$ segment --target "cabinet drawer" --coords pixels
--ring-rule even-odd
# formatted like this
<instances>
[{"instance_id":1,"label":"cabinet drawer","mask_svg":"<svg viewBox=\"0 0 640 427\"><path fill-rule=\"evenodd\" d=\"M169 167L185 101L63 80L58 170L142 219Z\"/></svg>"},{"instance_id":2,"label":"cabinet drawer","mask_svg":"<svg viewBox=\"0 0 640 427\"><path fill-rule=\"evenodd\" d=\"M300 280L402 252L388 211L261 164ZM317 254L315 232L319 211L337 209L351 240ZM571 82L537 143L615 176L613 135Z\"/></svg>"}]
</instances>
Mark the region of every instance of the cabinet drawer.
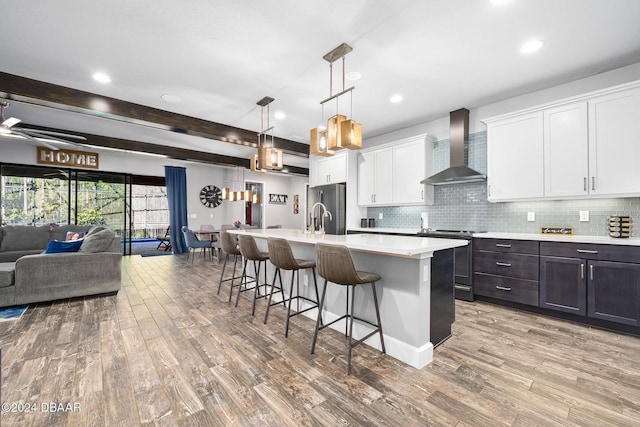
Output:
<instances>
[{"instance_id":1,"label":"cabinet drawer","mask_svg":"<svg viewBox=\"0 0 640 427\"><path fill-rule=\"evenodd\" d=\"M497 239L473 238L474 249L481 250L503 252L507 252L527 254L539 254L539 241L517 240Z\"/></svg>"},{"instance_id":2,"label":"cabinet drawer","mask_svg":"<svg viewBox=\"0 0 640 427\"><path fill-rule=\"evenodd\" d=\"M533 255L506 253L483 251L474 251L473 256L473 268L474 272L493 274L510 277L533 280L538 280L539 274L539 256Z\"/></svg>"},{"instance_id":3,"label":"cabinet drawer","mask_svg":"<svg viewBox=\"0 0 640 427\"><path fill-rule=\"evenodd\" d=\"M585 244L565 242L540 242L540 254L547 256L555 256L562 257L579 258L595 260L625 262L640 263L640 247L636 246L601 244Z\"/></svg>"},{"instance_id":4,"label":"cabinet drawer","mask_svg":"<svg viewBox=\"0 0 640 427\"><path fill-rule=\"evenodd\" d=\"M532 280L516 279L480 273L474 273L474 293L480 295L508 301L535 306L538 306L538 281Z\"/></svg>"}]
</instances>

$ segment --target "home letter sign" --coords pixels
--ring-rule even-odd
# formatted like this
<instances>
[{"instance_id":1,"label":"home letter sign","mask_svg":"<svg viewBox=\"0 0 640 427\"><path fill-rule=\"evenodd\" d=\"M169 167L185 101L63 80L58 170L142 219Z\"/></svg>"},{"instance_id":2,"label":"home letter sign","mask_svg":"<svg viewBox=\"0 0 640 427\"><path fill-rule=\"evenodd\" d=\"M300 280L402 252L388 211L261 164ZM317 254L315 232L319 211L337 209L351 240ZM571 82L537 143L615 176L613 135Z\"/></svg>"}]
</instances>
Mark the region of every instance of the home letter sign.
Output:
<instances>
[{"instance_id":1,"label":"home letter sign","mask_svg":"<svg viewBox=\"0 0 640 427\"><path fill-rule=\"evenodd\" d=\"M43 147L37 147L37 164L44 164L62 166L98 169L99 165L99 157L98 153L69 150L53 150Z\"/></svg>"}]
</instances>

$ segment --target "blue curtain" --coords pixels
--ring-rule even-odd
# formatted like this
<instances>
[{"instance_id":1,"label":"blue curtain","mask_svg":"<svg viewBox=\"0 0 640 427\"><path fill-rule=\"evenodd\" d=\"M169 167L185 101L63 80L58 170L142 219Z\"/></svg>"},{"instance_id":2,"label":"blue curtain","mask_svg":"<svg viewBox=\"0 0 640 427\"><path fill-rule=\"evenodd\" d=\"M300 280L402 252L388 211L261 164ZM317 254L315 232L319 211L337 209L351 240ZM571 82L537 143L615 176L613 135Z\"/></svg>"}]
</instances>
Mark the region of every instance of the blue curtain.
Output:
<instances>
[{"instance_id":1,"label":"blue curtain","mask_svg":"<svg viewBox=\"0 0 640 427\"><path fill-rule=\"evenodd\" d=\"M188 226L187 211L187 198L186 169L182 167L165 166L165 179L169 209L170 225L170 231L173 253L176 254L186 253L188 249L181 231L182 226Z\"/></svg>"}]
</instances>

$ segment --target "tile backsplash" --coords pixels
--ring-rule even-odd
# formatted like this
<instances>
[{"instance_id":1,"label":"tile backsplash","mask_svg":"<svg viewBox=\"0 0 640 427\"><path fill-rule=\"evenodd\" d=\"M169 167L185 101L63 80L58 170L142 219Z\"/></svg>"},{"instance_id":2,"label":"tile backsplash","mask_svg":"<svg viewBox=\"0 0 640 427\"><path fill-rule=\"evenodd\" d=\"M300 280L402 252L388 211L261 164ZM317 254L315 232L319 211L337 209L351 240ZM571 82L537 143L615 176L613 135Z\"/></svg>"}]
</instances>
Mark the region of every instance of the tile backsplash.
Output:
<instances>
[{"instance_id":1,"label":"tile backsplash","mask_svg":"<svg viewBox=\"0 0 640 427\"><path fill-rule=\"evenodd\" d=\"M587 199L571 200L536 201L488 203L485 183L475 183L435 186L435 200L432 206L423 206L371 207L367 209L368 218L376 218L376 227L403 228L420 228L421 222L420 217L422 212L429 212L429 228L483 231L494 231L524 233L538 233L541 226L561 226L574 227L574 234L604 236L608 234L608 226L607 217L613 215L628 215L635 219L640 218L640 198ZM486 174L486 132L479 132L469 136L468 166ZM449 140L441 140L434 143L434 174L449 166ZM579 211L589 211L589 222L579 222ZM531 222L527 221L527 212L535 212L535 221ZM638 236L638 232L632 227L632 236ZM379 213L383 213L383 219L379 219Z\"/></svg>"}]
</instances>

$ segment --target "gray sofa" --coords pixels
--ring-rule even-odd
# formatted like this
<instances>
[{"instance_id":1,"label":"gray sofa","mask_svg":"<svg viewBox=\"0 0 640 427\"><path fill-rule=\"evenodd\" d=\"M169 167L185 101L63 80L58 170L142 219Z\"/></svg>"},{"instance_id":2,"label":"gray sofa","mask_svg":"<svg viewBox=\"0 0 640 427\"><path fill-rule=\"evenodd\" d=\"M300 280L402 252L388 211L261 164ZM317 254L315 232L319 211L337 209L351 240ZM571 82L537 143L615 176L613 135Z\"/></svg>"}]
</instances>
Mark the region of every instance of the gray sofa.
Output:
<instances>
[{"instance_id":1,"label":"gray sofa","mask_svg":"<svg viewBox=\"0 0 640 427\"><path fill-rule=\"evenodd\" d=\"M12 226L0 227L0 307L9 306L106 293L110 294L117 293L121 286L121 266L122 256L120 246L120 238L112 231L104 227L82 227L70 225L51 229L47 226L38 227L24 226ZM62 253L43 253L50 240L64 240L68 231L83 231L87 234L78 252Z\"/></svg>"}]
</instances>

